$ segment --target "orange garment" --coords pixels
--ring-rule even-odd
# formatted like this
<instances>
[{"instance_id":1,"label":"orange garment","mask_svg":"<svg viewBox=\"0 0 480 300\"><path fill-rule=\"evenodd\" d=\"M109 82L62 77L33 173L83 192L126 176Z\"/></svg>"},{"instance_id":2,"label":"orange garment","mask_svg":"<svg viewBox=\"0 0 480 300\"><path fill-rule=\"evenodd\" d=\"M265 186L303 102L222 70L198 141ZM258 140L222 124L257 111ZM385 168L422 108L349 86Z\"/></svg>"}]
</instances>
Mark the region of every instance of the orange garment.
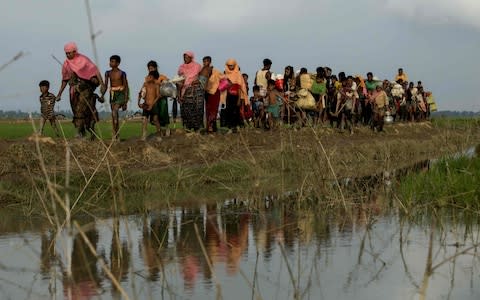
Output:
<instances>
[{"instance_id":1,"label":"orange garment","mask_svg":"<svg viewBox=\"0 0 480 300\"><path fill-rule=\"evenodd\" d=\"M395 82L396 82L401 79L403 82L407 82L409 81L408 76L404 71L402 74L402 75L397 74L395 78Z\"/></svg>"},{"instance_id":2,"label":"orange garment","mask_svg":"<svg viewBox=\"0 0 480 300\"><path fill-rule=\"evenodd\" d=\"M205 89L208 94L214 95L216 92L218 88L220 80L223 76L220 71L214 68L213 67L211 75L209 78Z\"/></svg>"},{"instance_id":3,"label":"orange garment","mask_svg":"<svg viewBox=\"0 0 480 300\"><path fill-rule=\"evenodd\" d=\"M248 95L244 79L239 69L237 62L233 59L228 59L225 65L225 74L227 78L233 84L237 84L239 85L241 89L240 98L244 101L245 105L248 105ZM234 69L232 70L228 69L228 65L234 65Z\"/></svg>"},{"instance_id":4,"label":"orange garment","mask_svg":"<svg viewBox=\"0 0 480 300\"><path fill-rule=\"evenodd\" d=\"M310 90L312 85L312 80L310 74L306 73L308 74L301 74L300 77L300 87L301 89L305 89Z\"/></svg>"},{"instance_id":5,"label":"orange garment","mask_svg":"<svg viewBox=\"0 0 480 300\"><path fill-rule=\"evenodd\" d=\"M161 73L157 81L155 81L159 84L160 84L164 81L168 81L168 77L162 74Z\"/></svg>"},{"instance_id":6,"label":"orange garment","mask_svg":"<svg viewBox=\"0 0 480 300\"><path fill-rule=\"evenodd\" d=\"M356 75L355 78L359 79L360 83L359 85L362 89L363 94L366 95L367 95L367 90L364 78L360 75Z\"/></svg>"},{"instance_id":7,"label":"orange garment","mask_svg":"<svg viewBox=\"0 0 480 300\"><path fill-rule=\"evenodd\" d=\"M387 106L388 106L388 97L386 93L383 90L379 92L374 92L374 94L372 96L374 102L373 102L376 108L381 109L382 109Z\"/></svg>"},{"instance_id":8,"label":"orange garment","mask_svg":"<svg viewBox=\"0 0 480 300\"><path fill-rule=\"evenodd\" d=\"M158 79L156 81L157 84L160 84L164 82L162 81L168 81L168 77L166 75L160 74ZM148 81L147 80L148 75L147 77L146 75L144 82Z\"/></svg>"}]
</instances>

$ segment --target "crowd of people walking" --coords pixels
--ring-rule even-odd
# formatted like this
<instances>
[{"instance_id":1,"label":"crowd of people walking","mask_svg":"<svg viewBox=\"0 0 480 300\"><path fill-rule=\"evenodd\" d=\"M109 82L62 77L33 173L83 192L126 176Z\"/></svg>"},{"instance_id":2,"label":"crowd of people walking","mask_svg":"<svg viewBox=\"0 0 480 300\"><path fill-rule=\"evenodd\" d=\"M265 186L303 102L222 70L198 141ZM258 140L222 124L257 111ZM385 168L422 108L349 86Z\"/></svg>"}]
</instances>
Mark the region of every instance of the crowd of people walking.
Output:
<instances>
[{"instance_id":1,"label":"crowd of people walking","mask_svg":"<svg viewBox=\"0 0 480 300\"><path fill-rule=\"evenodd\" d=\"M263 60L263 65L255 74L251 93L247 74L242 73L239 65L235 59L226 60L223 70L213 67L210 55L203 57L202 64L198 63L193 52L189 51L183 53L183 63L179 66L177 75L170 79L159 72L156 61L147 62L148 73L138 94L138 107L142 109L143 123L141 136L145 140L148 123L155 125L158 135L169 135L168 125L170 121L168 101L173 101L172 114L176 118L178 101L184 129L195 131L205 128L207 133L218 132L218 126L227 127L232 133L245 126L252 126L272 131L282 124L294 124L298 126L330 126L354 135L354 129L359 126L368 126L375 131L383 131L384 122L409 122L425 120L436 107L431 93L425 91L421 82L410 82L408 76L401 67L393 80L379 80L372 72L368 72L365 79L362 75L350 75L340 72L334 76L331 67L318 67L313 74L303 67L297 73L292 66L285 66L283 74L275 74L271 71L272 61L267 58ZM110 56L110 69L102 76L97 66L87 57L79 53L75 43L67 43L64 48L66 57L62 67L62 83L56 98L48 90L49 82L42 81L41 96L43 124L48 120L54 124L53 104L59 100L68 83L74 124L80 137L92 131L99 117L95 107L97 101L104 102L105 92L109 91L113 133L114 140L119 138L119 109L126 110L130 95L127 74L119 68L121 58L117 55ZM99 95L94 92L99 85L100 91Z\"/></svg>"}]
</instances>

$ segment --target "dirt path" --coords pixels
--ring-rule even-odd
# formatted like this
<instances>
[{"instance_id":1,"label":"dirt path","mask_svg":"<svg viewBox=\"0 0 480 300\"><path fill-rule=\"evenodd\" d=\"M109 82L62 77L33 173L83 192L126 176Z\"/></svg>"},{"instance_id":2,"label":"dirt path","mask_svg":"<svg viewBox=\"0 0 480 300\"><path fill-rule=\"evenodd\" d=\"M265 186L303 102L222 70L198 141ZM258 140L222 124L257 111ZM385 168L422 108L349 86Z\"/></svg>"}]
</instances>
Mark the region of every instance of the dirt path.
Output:
<instances>
[{"instance_id":1,"label":"dirt path","mask_svg":"<svg viewBox=\"0 0 480 300\"><path fill-rule=\"evenodd\" d=\"M231 160L246 160L254 164L260 164L265 160L270 160L280 153L291 155L292 159L298 160L303 158L310 163L312 159L327 162L327 157L334 169L347 176L371 173L376 167L394 166L457 152L461 151L468 147L480 143L479 130L452 129L434 128L429 122L419 124L400 124L388 126L385 133L374 133L366 128L359 128L353 136L327 128L316 129L304 128L299 130L289 129L267 132L254 129L245 129L236 134L203 135L192 133L176 133L159 141L152 140L145 142L134 139L110 145L99 142L69 140L68 144L72 152L72 170L87 173L97 170L104 171L109 166L119 166L125 172L141 171L146 172L174 166L183 167L209 165L219 162ZM33 140L10 141L0 139L0 180L14 180L19 173L41 174L38 153ZM65 142L59 139L54 141L50 140L41 140L40 145L41 154L49 172L60 172L65 170Z\"/></svg>"}]
</instances>

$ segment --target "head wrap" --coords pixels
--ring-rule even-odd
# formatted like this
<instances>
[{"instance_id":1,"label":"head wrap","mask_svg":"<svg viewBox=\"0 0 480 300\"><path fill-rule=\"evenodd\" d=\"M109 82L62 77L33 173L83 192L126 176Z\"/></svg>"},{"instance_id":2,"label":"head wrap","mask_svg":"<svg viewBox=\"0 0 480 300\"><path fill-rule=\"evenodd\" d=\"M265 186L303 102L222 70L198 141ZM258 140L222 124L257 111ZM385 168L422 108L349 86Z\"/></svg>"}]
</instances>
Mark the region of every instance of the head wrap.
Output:
<instances>
[{"instance_id":1,"label":"head wrap","mask_svg":"<svg viewBox=\"0 0 480 300\"><path fill-rule=\"evenodd\" d=\"M80 78L85 80L89 80L93 77L97 75L98 71L97 67L89 58L84 55L77 52L74 57L70 59L66 59L62 67L62 80L69 80L74 73ZM64 47L65 52L70 52L78 50L77 45L73 42L68 42Z\"/></svg>"},{"instance_id":2,"label":"head wrap","mask_svg":"<svg viewBox=\"0 0 480 300\"><path fill-rule=\"evenodd\" d=\"M191 51L187 51L183 54L191 57L192 61L191 62L187 64L185 63L181 64L178 70L178 75L183 76L185 77L184 88L184 89L191 85L196 79L202 68L200 64L194 61L194 57L195 57L194 53Z\"/></svg>"},{"instance_id":3,"label":"head wrap","mask_svg":"<svg viewBox=\"0 0 480 300\"><path fill-rule=\"evenodd\" d=\"M75 42L70 42L64 45L64 50L65 52L69 52L78 51L78 50L77 46Z\"/></svg>"},{"instance_id":4,"label":"head wrap","mask_svg":"<svg viewBox=\"0 0 480 300\"><path fill-rule=\"evenodd\" d=\"M248 102L248 93L247 93L245 81L239 69L239 67L235 59L229 59L226 61L225 68L225 74L226 76L232 84L236 84L240 85L241 89L241 97L245 102L246 105ZM235 69L231 70L229 69L228 65L233 65Z\"/></svg>"},{"instance_id":5,"label":"head wrap","mask_svg":"<svg viewBox=\"0 0 480 300\"><path fill-rule=\"evenodd\" d=\"M362 90L363 95L367 95L367 90L364 78L360 75L355 75L355 79L356 77L360 82L359 86L363 89Z\"/></svg>"},{"instance_id":6,"label":"head wrap","mask_svg":"<svg viewBox=\"0 0 480 300\"><path fill-rule=\"evenodd\" d=\"M183 54L189 56L192 60L193 61L195 57L194 53L191 51L187 51Z\"/></svg>"}]
</instances>

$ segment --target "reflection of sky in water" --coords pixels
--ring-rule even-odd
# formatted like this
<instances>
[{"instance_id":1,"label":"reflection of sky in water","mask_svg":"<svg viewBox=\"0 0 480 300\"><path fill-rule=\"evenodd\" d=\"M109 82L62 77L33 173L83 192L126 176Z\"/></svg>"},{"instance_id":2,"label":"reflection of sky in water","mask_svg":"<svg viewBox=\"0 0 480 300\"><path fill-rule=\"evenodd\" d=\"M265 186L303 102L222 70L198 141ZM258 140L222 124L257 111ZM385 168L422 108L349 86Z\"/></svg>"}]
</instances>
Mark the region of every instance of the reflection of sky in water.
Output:
<instances>
[{"instance_id":1,"label":"reflection of sky in water","mask_svg":"<svg viewBox=\"0 0 480 300\"><path fill-rule=\"evenodd\" d=\"M418 287L423 285L430 235L430 227L403 225L403 264L399 243L401 231L397 216L372 216L378 219L366 232L366 215L358 213L350 223L346 218L320 217L310 213L293 214L289 209L274 208L262 213L243 213L215 214L217 207L201 209L184 211L178 210L160 214L152 214L147 217L137 216L122 217L114 234L113 219L98 220L89 236L94 242L99 255L103 259L131 298L198 299L212 299L216 297L216 282L220 285L224 299L251 299L253 284L263 299L293 299L293 290L287 264L282 253L284 251L296 283L305 299L418 299ZM41 236L36 225L26 233L16 235L13 230L0 238L0 299L23 298L35 299L50 298L49 287L59 298L68 297L68 282L63 279L57 263L48 257L48 247L53 241L49 234ZM436 269L428 281L427 298L480 299L478 259L471 255L463 255L456 258L455 265L447 263ZM87 248L73 242L74 255L72 266L78 289L69 290L90 299L97 292L103 300L119 296L112 288L112 283L93 256L78 251ZM478 227L466 229L463 225L441 224L446 227L444 232L436 231L433 240L433 266L470 246L478 237ZM213 264L214 274L210 272L197 237L194 223ZM113 247L115 241L118 237L121 247ZM77 257L88 258L90 265ZM458 248L452 246L457 242L462 245ZM258 271L254 282L256 264Z\"/></svg>"}]
</instances>

